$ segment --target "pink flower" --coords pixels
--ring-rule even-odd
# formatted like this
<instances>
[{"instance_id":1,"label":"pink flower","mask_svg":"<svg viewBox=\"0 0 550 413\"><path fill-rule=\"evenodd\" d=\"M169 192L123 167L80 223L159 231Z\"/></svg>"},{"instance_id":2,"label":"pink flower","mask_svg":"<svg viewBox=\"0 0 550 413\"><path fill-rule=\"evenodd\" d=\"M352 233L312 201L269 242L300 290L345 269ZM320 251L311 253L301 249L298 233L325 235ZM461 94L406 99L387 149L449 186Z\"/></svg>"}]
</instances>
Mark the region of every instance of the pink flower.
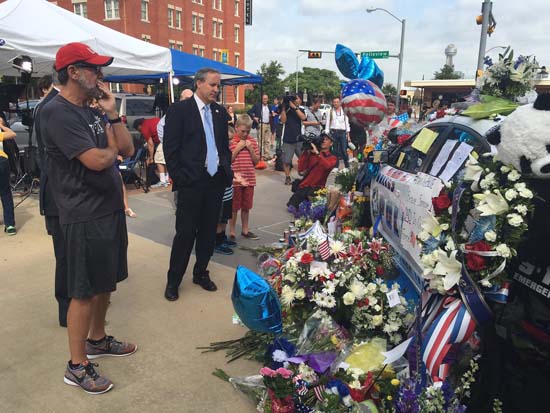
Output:
<instances>
[{"instance_id":1,"label":"pink flower","mask_svg":"<svg viewBox=\"0 0 550 413\"><path fill-rule=\"evenodd\" d=\"M260 369L260 374L265 377L276 377L277 373L277 372L267 367L264 367Z\"/></svg>"},{"instance_id":2,"label":"pink flower","mask_svg":"<svg viewBox=\"0 0 550 413\"><path fill-rule=\"evenodd\" d=\"M287 369L281 367L276 370L276 373L286 379L290 378L293 374L293 372Z\"/></svg>"}]
</instances>

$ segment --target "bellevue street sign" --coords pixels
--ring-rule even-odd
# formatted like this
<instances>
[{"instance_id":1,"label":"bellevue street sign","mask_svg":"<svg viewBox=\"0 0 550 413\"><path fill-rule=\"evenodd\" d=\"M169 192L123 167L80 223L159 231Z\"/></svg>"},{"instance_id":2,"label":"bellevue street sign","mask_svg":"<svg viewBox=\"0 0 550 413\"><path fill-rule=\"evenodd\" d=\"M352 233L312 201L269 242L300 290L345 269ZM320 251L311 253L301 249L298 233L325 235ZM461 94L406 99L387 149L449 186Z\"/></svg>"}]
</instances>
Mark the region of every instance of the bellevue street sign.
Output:
<instances>
[{"instance_id":1,"label":"bellevue street sign","mask_svg":"<svg viewBox=\"0 0 550 413\"><path fill-rule=\"evenodd\" d=\"M375 59L385 59L389 58L389 51L370 51L366 52L361 52L361 57L366 56Z\"/></svg>"}]
</instances>

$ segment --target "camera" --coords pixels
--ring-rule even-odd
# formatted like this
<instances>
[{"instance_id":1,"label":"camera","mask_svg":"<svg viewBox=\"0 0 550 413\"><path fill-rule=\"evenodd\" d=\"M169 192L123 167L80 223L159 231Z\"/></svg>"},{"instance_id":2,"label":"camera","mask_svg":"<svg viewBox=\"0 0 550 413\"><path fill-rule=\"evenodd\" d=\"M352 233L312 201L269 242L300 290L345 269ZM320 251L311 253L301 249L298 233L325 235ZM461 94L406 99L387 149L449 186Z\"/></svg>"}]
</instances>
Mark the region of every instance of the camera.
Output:
<instances>
[{"instance_id":1,"label":"camera","mask_svg":"<svg viewBox=\"0 0 550 413\"><path fill-rule=\"evenodd\" d=\"M289 107L290 102L295 102L296 98L296 96L294 95L285 95L283 98L283 106L286 107L284 108Z\"/></svg>"},{"instance_id":2,"label":"camera","mask_svg":"<svg viewBox=\"0 0 550 413\"><path fill-rule=\"evenodd\" d=\"M308 134L306 135L299 135L297 140L298 142L302 142L302 149L305 150L311 150L312 148L312 143L320 152L321 148L321 145L324 139L323 135L319 136L312 134Z\"/></svg>"}]
</instances>

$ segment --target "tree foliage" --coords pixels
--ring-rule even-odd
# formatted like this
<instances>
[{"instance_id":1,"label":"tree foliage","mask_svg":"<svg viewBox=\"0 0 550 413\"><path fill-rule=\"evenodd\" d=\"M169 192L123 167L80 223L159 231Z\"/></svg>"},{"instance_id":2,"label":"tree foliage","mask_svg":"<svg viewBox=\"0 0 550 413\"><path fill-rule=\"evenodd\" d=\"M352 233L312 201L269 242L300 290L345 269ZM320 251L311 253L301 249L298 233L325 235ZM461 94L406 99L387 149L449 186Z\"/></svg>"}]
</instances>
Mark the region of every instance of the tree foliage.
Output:
<instances>
[{"instance_id":1,"label":"tree foliage","mask_svg":"<svg viewBox=\"0 0 550 413\"><path fill-rule=\"evenodd\" d=\"M245 94L247 104L253 104L261 101L260 90L261 90L270 97L270 102L275 96L280 96L284 94L281 77L285 72L281 63L277 61L271 61L269 64L263 63L257 74L262 76L263 80L263 85L254 85L253 90L247 90Z\"/></svg>"},{"instance_id":2,"label":"tree foliage","mask_svg":"<svg viewBox=\"0 0 550 413\"><path fill-rule=\"evenodd\" d=\"M449 79L459 79L460 75L459 74L455 72L453 67L448 65L444 65L439 71L434 72L434 79L438 80Z\"/></svg>"},{"instance_id":3,"label":"tree foliage","mask_svg":"<svg viewBox=\"0 0 550 413\"><path fill-rule=\"evenodd\" d=\"M302 93L306 89L309 98L316 96L323 96L328 101L332 100L332 98L340 94L342 80L337 76L336 72L326 69L313 68L309 67L304 67L302 72L298 72L298 80L299 92ZM288 75L282 82L283 87L289 87L291 91L295 91L296 83L296 72L295 72Z\"/></svg>"},{"instance_id":4,"label":"tree foliage","mask_svg":"<svg viewBox=\"0 0 550 413\"><path fill-rule=\"evenodd\" d=\"M394 85L390 83L385 83L387 84L384 84L381 90L384 95L389 96L396 96L398 92L397 89Z\"/></svg>"}]
</instances>

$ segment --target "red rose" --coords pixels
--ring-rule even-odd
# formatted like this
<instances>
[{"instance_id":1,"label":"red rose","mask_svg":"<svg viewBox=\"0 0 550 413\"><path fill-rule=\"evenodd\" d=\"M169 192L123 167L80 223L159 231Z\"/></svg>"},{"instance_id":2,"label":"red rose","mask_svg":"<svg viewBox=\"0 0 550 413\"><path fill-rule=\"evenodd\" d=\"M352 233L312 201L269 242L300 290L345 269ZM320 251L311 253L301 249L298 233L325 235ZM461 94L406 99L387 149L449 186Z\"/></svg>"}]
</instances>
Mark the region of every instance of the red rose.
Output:
<instances>
[{"instance_id":1,"label":"red rose","mask_svg":"<svg viewBox=\"0 0 550 413\"><path fill-rule=\"evenodd\" d=\"M382 266L377 266L375 270L375 271L378 276L381 276L385 274L385 270L384 269Z\"/></svg>"},{"instance_id":2,"label":"red rose","mask_svg":"<svg viewBox=\"0 0 550 413\"><path fill-rule=\"evenodd\" d=\"M486 268L486 262L485 257L475 254L470 253L466 255L466 265L468 269L474 271L478 271L482 270ZM492 246L485 241L478 241L478 242L464 246L467 251L492 251Z\"/></svg>"},{"instance_id":3,"label":"red rose","mask_svg":"<svg viewBox=\"0 0 550 413\"><path fill-rule=\"evenodd\" d=\"M314 259L313 255L309 253L304 253L301 258L301 263L306 264L307 264L311 263Z\"/></svg>"},{"instance_id":4,"label":"red rose","mask_svg":"<svg viewBox=\"0 0 550 413\"><path fill-rule=\"evenodd\" d=\"M371 256L372 260L377 261L378 261L379 257L378 254L374 253L373 252Z\"/></svg>"},{"instance_id":5,"label":"red rose","mask_svg":"<svg viewBox=\"0 0 550 413\"><path fill-rule=\"evenodd\" d=\"M319 277L321 278L319 278L322 283L326 282L327 281L326 277L322 276Z\"/></svg>"},{"instance_id":6,"label":"red rose","mask_svg":"<svg viewBox=\"0 0 550 413\"><path fill-rule=\"evenodd\" d=\"M446 192L442 192L438 197L432 198L432 202L434 209L435 215L438 216L442 214L451 204L451 200Z\"/></svg>"},{"instance_id":7,"label":"red rose","mask_svg":"<svg viewBox=\"0 0 550 413\"><path fill-rule=\"evenodd\" d=\"M330 280L334 280L335 278L335 274L331 273L329 276Z\"/></svg>"}]
</instances>

